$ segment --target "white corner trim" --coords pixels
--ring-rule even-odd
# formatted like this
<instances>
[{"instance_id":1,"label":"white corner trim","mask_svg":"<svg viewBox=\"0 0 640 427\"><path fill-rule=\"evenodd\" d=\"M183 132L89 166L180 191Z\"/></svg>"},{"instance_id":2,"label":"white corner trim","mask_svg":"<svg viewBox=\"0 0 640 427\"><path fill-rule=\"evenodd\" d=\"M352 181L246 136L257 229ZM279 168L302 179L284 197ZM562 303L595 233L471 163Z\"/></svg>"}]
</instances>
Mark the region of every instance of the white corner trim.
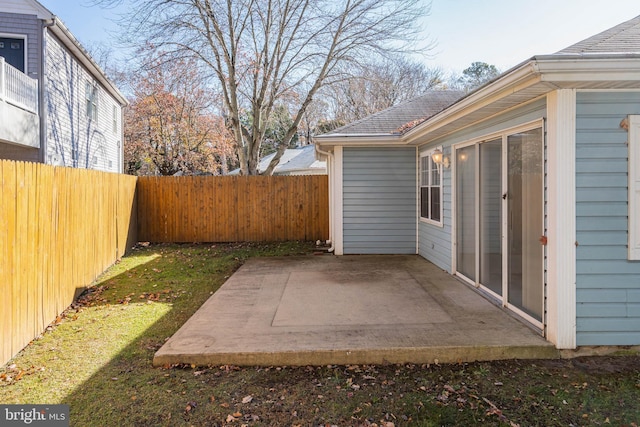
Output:
<instances>
[{"instance_id":1,"label":"white corner trim","mask_svg":"<svg viewBox=\"0 0 640 427\"><path fill-rule=\"evenodd\" d=\"M555 344L558 349L574 349L576 345L576 180L575 172L576 152L576 89L561 89L547 94L547 157L548 167L547 218L548 222L547 235L548 239L547 284L547 339Z\"/></svg>"},{"instance_id":2,"label":"white corner trim","mask_svg":"<svg viewBox=\"0 0 640 427\"><path fill-rule=\"evenodd\" d=\"M331 210L331 215L333 215L333 237L335 245L335 255L344 255L343 226L344 211L343 206L343 146L336 146L334 149L334 166L332 172L333 179L331 183L331 190L333 193L333 198L334 206Z\"/></svg>"},{"instance_id":3,"label":"white corner trim","mask_svg":"<svg viewBox=\"0 0 640 427\"><path fill-rule=\"evenodd\" d=\"M420 254L420 164L421 160L419 147L415 147L415 183L416 195L415 193L416 201L415 211L416 219L416 229L415 231L416 235L416 254Z\"/></svg>"},{"instance_id":4,"label":"white corner trim","mask_svg":"<svg viewBox=\"0 0 640 427\"><path fill-rule=\"evenodd\" d=\"M640 115L629 115L628 120L628 188L628 260L640 260Z\"/></svg>"}]
</instances>

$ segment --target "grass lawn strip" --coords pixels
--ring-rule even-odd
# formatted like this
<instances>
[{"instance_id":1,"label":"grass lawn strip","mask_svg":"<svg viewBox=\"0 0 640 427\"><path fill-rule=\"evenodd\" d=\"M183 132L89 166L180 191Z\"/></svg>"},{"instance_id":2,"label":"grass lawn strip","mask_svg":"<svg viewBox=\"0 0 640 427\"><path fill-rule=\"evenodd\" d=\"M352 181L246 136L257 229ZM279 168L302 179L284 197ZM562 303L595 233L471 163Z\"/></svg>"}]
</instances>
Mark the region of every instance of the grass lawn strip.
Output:
<instances>
[{"instance_id":1,"label":"grass lawn strip","mask_svg":"<svg viewBox=\"0 0 640 427\"><path fill-rule=\"evenodd\" d=\"M447 365L410 365L291 367L177 366L155 370L150 364L154 353L248 257L259 256L312 254L312 243L291 242L268 244L154 245L136 250L104 274L88 291L36 340L0 370L0 403L69 403L71 410L71 425L78 426L271 426L396 426L403 425L588 426L593 425L638 426L640 422L640 359L637 355L542 361L509 361Z\"/></svg>"}]
</instances>

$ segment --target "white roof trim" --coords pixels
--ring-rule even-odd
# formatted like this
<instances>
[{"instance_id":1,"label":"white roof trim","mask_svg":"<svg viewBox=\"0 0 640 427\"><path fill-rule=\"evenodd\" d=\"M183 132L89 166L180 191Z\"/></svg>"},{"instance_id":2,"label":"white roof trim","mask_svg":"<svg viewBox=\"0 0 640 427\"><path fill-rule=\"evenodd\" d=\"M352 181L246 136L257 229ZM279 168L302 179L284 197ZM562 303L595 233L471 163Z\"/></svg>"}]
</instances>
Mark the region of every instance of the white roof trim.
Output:
<instances>
[{"instance_id":1,"label":"white roof trim","mask_svg":"<svg viewBox=\"0 0 640 427\"><path fill-rule=\"evenodd\" d=\"M586 82L591 81L596 82L625 80L634 81L640 81L640 55L631 55L625 54L616 57L611 55L603 56L592 55L579 57L572 57L562 58L552 57L548 59L541 59L537 61L539 70L543 74L542 81L559 82Z\"/></svg>"},{"instance_id":2,"label":"white roof trim","mask_svg":"<svg viewBox=\"0 0 640 427\"><path fill-rule=\"evenodd\" d=\"M375 146L379 147L390 146L396 146L403 141L400 134L328 134L314 137L314 143L318 145L329 146L334 145L357 146Z\"/></svg>"}]
</instances>

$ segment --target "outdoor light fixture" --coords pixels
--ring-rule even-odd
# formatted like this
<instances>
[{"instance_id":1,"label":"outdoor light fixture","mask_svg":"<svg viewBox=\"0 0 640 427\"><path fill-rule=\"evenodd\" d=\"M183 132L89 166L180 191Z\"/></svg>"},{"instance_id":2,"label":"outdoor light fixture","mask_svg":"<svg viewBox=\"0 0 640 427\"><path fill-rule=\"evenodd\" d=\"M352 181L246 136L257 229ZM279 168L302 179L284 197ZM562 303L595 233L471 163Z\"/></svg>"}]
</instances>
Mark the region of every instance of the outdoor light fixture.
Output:
<instances>
[{"instance_id":1,"label":"outdoor light fixture","mask_svg":"<svg viewBox=\"0 0 640 427\"><path fill-rule=\"evenodd\" d=\"M440 148L436 148L431 154L431 158L433 162L439 165L443 165L445 168L449 168L450 164L449 158L444 156L444 155Z\"/></svg>"}]
</instances>

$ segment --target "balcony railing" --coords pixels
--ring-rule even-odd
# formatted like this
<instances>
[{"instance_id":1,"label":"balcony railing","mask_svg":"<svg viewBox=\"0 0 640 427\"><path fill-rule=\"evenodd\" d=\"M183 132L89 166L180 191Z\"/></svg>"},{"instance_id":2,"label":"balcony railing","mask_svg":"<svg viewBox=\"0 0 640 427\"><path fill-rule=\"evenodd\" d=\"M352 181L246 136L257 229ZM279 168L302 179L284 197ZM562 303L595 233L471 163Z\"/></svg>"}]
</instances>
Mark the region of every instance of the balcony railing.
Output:
<instances>
[{"instance_id":1,"label":"balcony railing","mask_svg":"<svg viewBox=\"0 0 640 427\"><path fill-rule=\"evenodd\" d=\"M0 56L0 99L19 108L38 115L38 81L26 75L6 62L4 58Z\"/></svg>"}]
</instances>

